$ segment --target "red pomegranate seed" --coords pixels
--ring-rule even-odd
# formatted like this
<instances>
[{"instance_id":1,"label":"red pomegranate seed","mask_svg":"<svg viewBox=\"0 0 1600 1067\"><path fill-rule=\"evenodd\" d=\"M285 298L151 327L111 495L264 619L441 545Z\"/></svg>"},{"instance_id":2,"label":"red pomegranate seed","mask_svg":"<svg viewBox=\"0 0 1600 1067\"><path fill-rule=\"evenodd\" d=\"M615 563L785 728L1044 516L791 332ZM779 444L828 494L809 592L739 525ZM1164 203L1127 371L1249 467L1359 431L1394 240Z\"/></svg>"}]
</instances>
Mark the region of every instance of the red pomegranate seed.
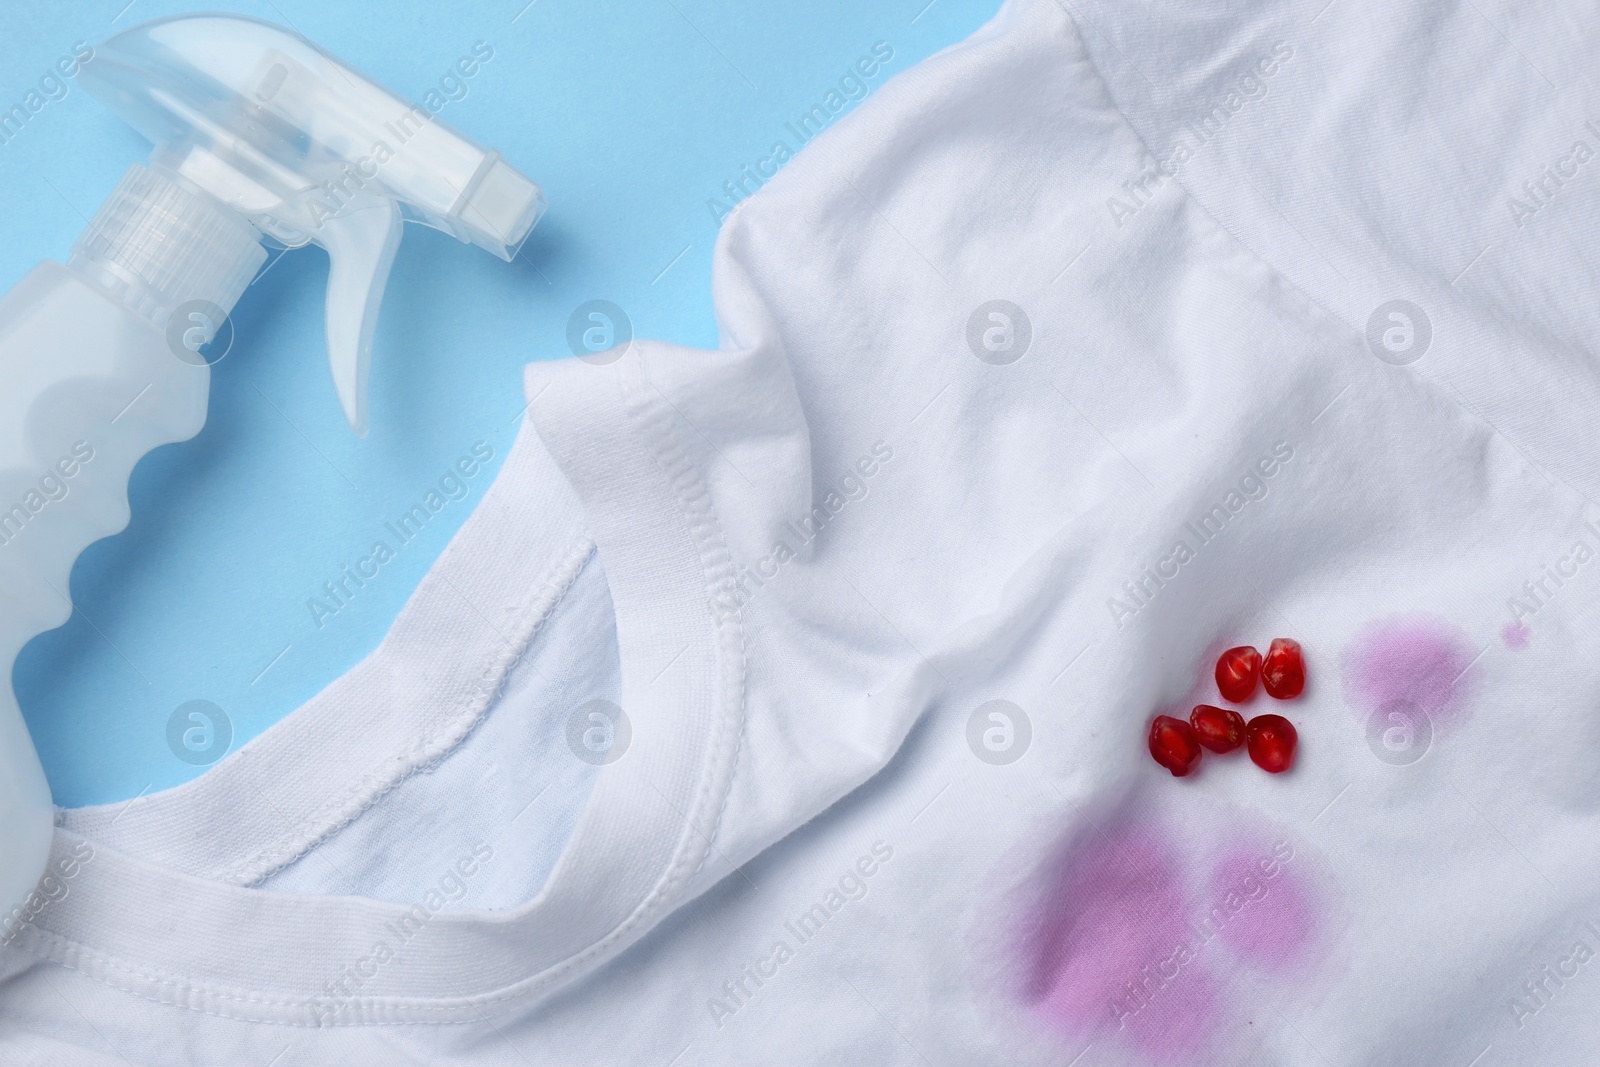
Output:
<instances>
[{"instance_id":1,"label":"red pomegranate seed","mask_svg":"<svg viewBox=\"0 0 1600 1067\"><path fill-rule=\"evenodd\" d=\"M1170 716L1162 715L1156 717L1151 727L1149 738L1150 751L1155 760L1177 777L1186 776L1198 762L1202 754L1199 742L1190 724Z\"/></svg>"},{"instance_id":2,"label":"red pomegranate seed","mask_svg":"<svg viewBox=\"0 0 1600 1067\"><path fill-rule=\"evenodd\" d=\"M1261 670L1262 660L1257 650L1251 646L1240 646L1226 650L1220 657L1215 668L1215 677L1220 692L1225 699L1237 703L1246 701L1254 692Z\"/></svg>"},{"instance_id":3,"label":"red pomegranate seed","mask_svg":"<svg viewBox=\"0 0 1600 1067\"><path fill-rule=\"evenodd\" d=\"M1264 714L1251 719L1248 724L1248 752L1251 760L1264 770L1275 774L1288 770L1293 763L1297 742L1297 733L1293 725L1284 717L1273 714Z\"/></svg>"},{"instance_id":4,"label":"red pomegranate seed","mask_svg":"<svg viewBox=\"0 0 1600 1067\"><path fill-rule=\"evenodd\" d=\"M1277 638L1272 641L1261 668L1262 683L1267 693L1277 699L1291 699L1301 694L1305 683L1305 669L1301 647L1297 641L1285 638Z\"/></svg>"},{"instance_id":5,"label":"red pomegranate seed","mask_svg":"<svg viewBox=\"0 0 1600 1067\"><path fill-rule=\"evenodd\" d=\"M1191 712L1190 721L1200 745L1216 753L1224 753L1234 750L1244 743L1246 732L1246 722L1238 712L1209 705L1198 705Z\"/></svg>"}]
</instances>

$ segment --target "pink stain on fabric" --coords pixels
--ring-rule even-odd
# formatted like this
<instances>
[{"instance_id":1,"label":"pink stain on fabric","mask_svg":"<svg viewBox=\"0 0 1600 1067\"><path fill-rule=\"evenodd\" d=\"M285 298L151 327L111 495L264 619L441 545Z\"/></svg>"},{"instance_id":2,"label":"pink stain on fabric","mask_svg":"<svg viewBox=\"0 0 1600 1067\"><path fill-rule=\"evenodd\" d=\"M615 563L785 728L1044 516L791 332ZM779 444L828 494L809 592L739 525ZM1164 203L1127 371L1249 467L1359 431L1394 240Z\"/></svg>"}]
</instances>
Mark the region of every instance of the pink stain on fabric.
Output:
<instances>
[{"instance_id":1,"label":"pink stain on fabric","mask_svg":"<svg viewBox=\"0 0 1600 1067\"><path fill-rule=\"evenodd\" d=\"M1520 621L1507 624L1502 630L1502 639L1506 646L1519 650L1527 647L1532 635L1531 627Z\"/></svg>"},{"instance_id":2,"label":"pink stain on fabric","mask_svg":"<svg viewBox=\"0 0 1600 1067\"><path fill-rule=\"evenodd\" d=\"M1317 942L1318 924L1317 913L1306 880L1292 868L1296 851L1288 840L1279 840L1265 847L1253 849L1238 848L1223 856L1212 871L1212 907L1207 919L1217 926L1218 933L1240 956L1267 973L1278 974L1294 970Z\"/></svg>"},{"instance_id":3,"label":"pink stain on fabric","mask_svg":"<svg viewBox=\"0 0 1600 1067\"><path fill-rule=\"evenodd\" d=\"M1024 992L1048 1022L1068 1034L1089 1038L1126 1027L1133 1041L1160 1062L1178 1062L1195 1052L1194 1042L1213 1022L1215 991L1206 975L1191 972L1183 983L1152 991L1146 977L1183 937L1182 922L1191 905L1172 849L1149 828L1125 827L1080 844L1081 851L1070 852L1044 881L1027 934L1019 946L1028 959ZM1185 1026L1169 1025L1174 1014L1183 1018Z\"/></svg>"},{"instance_id":4,"label":"pink stain on fabric","mask_svg":"<svg viewBox=\"0 0 1600 1067\"><path fill-rule=\"evenodd\" d=\"M1426 714L1435 728L1450 728L1464 716L1473 682L1472 667L1479 653L1463 632L1438 616L1410 613L1377 620L1360 632L1345 648L1343 667L1346 696L1363 717L1382 709L1406 704Z\"/></svg>"},{"instance_id":5,"label":"pink stain on fabric","mask_svg":"<svg viewBox=\"0 0 1600 1067\"><path fill-rule=\"evenodd\" d=\"M1207 856L1182 834L1145 822L1130 822L1070 841L1032 889L1027 916L1011 942L1023 976L1021 994L1050 1029L1076 1043L1121 1038L1144 1060L1162 1066L1191 1063L1218 1047L1245 1007L1227 998L1228 977L1240 967L1278 977L1306 962L1319 933L1313 895L1304 862L1296 870L1294 846L1286 841L1242 839Z\"/></svg>"}]
</instances>

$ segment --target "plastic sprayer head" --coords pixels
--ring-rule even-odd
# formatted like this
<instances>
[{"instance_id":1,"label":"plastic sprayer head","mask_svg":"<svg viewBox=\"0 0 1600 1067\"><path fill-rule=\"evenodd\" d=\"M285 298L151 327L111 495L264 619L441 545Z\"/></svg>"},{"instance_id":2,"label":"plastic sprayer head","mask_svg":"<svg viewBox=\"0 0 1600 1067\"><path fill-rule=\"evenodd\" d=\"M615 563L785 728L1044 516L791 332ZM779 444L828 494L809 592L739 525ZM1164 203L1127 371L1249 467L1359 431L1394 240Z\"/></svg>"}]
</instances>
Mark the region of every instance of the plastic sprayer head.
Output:
<instances>
[{"instance_id":1,"label":"plastic sprayer head","mask_svg":"<svg viewBox=\"0 0 1600 1067\"><path fill-rule=\"evenodd\" d=\"M317 242L331 257L325 321L330 364L341 403L354 430L365 433L368 368L376 319L404 218L428 224L510 261L542 213L545 201L538 186L502 159L437 119L426 108L398 97L287 29L241 16L202 15L162 19L134 27L97 46L81 77L86 87L156 144L150 164L174 189L195 190L250 222L256 230L290 247ZM177 262L185 253L154 247L144 251L154 261ZM155 195L175 195L154 183Z\"/></svg>"}]
</instances>

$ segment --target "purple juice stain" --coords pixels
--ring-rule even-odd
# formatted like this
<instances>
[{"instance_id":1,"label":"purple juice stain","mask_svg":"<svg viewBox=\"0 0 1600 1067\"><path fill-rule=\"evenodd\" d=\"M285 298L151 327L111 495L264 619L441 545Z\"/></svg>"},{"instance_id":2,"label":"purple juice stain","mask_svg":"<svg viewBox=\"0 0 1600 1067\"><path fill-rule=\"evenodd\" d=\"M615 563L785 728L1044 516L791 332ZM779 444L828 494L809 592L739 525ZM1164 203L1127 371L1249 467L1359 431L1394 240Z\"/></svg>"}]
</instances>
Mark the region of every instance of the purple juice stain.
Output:
<instances>
[{"instance_id":1,"label":"purple juice stain","mask_svg":"<svg viewBox=\"0 0 1600 1067\"><path fill-rule=\"evenodd\" d=\"M1440 617L1426 614L1404 614L1376 620L1359 632L1346 646L1343 655L1343 674L1346 697L1363 719L1381 710L1399 707L1414 709L1425 713L1435 729L1455 725L1464 715L1474 681L1472 666L1479 653L1463 632Z\"/></svg>"},{"instance_id":2,"label":"purple juice stain","mask_svg":"<svg viewBox=\"0 0 1600 1067\"><path fill-rule=\"evenodd\" d=\"M1533 630L1522 621L1508 623L1502 630L1502 640L1507 647L1519 650L1528 646Z\"/></svg>"},{"instance_id":3,"label":"purple juice stain","mask_svg":"<svg viewBox=\"0 0 1600 1067\"><path fill-rule=\"evenodd\" d=\"M1126 1029L1132 1042L1158 1062L1179 1062L1193 1053L1204 1034L1215 1022L1215 987L1208 976L1193 967L1169 979L1160 973L1162 964L1186 938L1183 921L1194 905L1181 877L1177 851L1154 827L1127 824L1070 843L1039 883L1031 914L1017 946L1026 964L1022 993L1052 1028L1078 1039L1091 1040Z\"/></svg>"},{"instance_id":4,"label":"purple juice stain","mask_svg":"<svg viewBox=\"0 0 1600 1067\"><path fill-rule=\"evenodd\" d=\"M1032 882L1018 923L1009 937L1020 997L1049 1029L1077 1044L1120 1038L1145 1061L1162 1066L1189 1063L1219 1046L1251 1006L1228 996L1230 976L1237 968L1283 977L1309 963L1321 929L1310 870L1289 840L1252 834L1223 842L1196 841L1192 831L1150 820L1121 819L1099 831L1069 837Z\"/></svg>"},{"instance_id":5,"label":"purple juice stain","mask_svg":"<svg viewBox=\"0 0 1600 1067\"><path fill-rule=\"evenodd\" d=\"M1203 921L1244 960L1258 969L1273 974L1289 973L1305 962L1317 944L1319 930L1318 913L1303 861L1296 867L1297 852L1291 841L1281 838L1268 845L1249 848L1238 847L1223 855L1214 866L1211 878L1211 907Z\"/></svg>"}]
</instances>

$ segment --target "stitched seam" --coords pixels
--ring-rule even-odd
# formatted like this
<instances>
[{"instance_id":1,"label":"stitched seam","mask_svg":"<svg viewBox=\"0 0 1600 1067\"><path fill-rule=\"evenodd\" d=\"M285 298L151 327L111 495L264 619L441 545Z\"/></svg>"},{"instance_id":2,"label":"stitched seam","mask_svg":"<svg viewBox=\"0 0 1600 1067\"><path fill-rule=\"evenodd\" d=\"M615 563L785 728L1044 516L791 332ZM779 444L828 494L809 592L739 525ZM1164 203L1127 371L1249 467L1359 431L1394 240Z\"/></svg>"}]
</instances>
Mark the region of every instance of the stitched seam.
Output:
<instances>
[{"instance_id":1,"label":"stitched seam","mask_svg":"<svg viewBox=\"0 0 1600 1067\"><path fill-rule=\"evenodd\" d=\"M714 763L706 772L702 792L711 787L711 779L727 773L710 830L704 834L705 845L692 871L682 872L683 860L675 860L670 876L678 880L674 888L698 874L713 851L737 772L745 731L744 705L748 675L747 648L741 608L730 614L712 613L720 644L730 647L735 639L738 647L726 649L732 655L722 664L721 679L731 687L729 708L718 725L708 758ZM669 472L669 478L694 494L694 502L703 506L709 533L700 549L707 569L707 590L713 602L721 603L717 592L734 586L733 560L705 486L673 436L665 398L653 403L642 386L635 400L639 421L650 420L643 428L650 432L651 444L664 471L669 470L669 463L682 469L677 479ZM737 716L731 754L726 754L729 719ZM692 811L686 826L691 837L697 832ZM688 499L682 499L686 510L691 506ZM641 371L648 371L641 356Z\"/></svg>"},{"instance_id":2,"label":"stitched seam","mask_svg":"<svg viewBox=\"0 0 1600 1067\"><path fill-rule=\"evenodd\" d=\"M583 965L598 965L599 960L678 891L686 880L684 871L696 840L695 813L702 810L719 777L728 779L720 786L719 814L732 783L727 754L730 719L743 719L745 670L741 621L735 616L712 616L718 657L718 693L721 713L710 754L672 861L647 895L622 922L594 943L544 971L501 990L438 1006L379 1000L369 1006L405 1012L460 1011L460 1005L484 1007L533 996ZM635 423L677 498L688 529L700 552L708 592L733 579L732 559L706 489L685 454L672 435L663 402L653 402L641 388L630 393L620 378L636 359L643 374L643 358L641 354L617 365L626 415ZM705 851L710 852L711 839L707 837Z\"/></svg>"},{"instance_id":3,"label":"stitched seam","mask_svg":"<svg viewBox=\"0 0 1600 1067\"><path fill-rule=\"evenodd\" d=\"M534 995L581 966L594 964L679 890L685 879L683 871L696 836L694 812L700 810L727 765L726 754L728 721L736 715L743 719L744 679L742 628L737 618L712 616L719 662L717 691L722 705L717 737L702 776L674 857L654 887L623 921L593 944L536 975L495 992L465 999L466 1004L484 1007ZM643 358L641 354L618 364L619 387L624 393L624 411L638 428L677 497L689 531L700 551L708 593L720 583L732 581L732 560L706 490L684 452L671 435L670 424L662 403L654 403L639 390L631 396L619 378L636 359L643 373ZM416 1005L394 1005L401 1010L457 1010ZM724 797L731 786L731 777L721 787Z\"/></svg>"},{"instance_id":4,"label":"stitched seam","mask_svg":"<svg viewBox=\"0 0 1600 1067\"><path fill-rule=\"evenodd\" d=\"M446 755L470 734L502 688L510 671L568 591L594 547L587 533L580 533L516 617L512 640L492 657L480 677L457 698L455 714L430 736L415 740L367 774L276 843L214 875L221 881L241 885L253 885L293 862L355 820L400 783Z\"/></svg>"},{"instance_id":5,"label":"stitched seam","mask_svg":"<svg viewBox=\"0 0 1600 1067\"><path fill-rule=\"evenodd\" d=\"M1274 276L1308 303L1359 336L1359 331L1341 315L1324 305L1296 282L1286 272L1264 256L1212 213L1196 196L1179 172L1168 176L1182 192L1186 201L1238 247L1271 271ZM1112 84L1096 61L1084 38L1079 20L1062 0L1051 0L1071 27L1078 40L1082 59L1098 81L1104 93L1106 102L1128 132L1134 137L1148 159L1159 167L1159 158L1143 132L1125 112L1112 88ZM1092 21L1084 20L1098 34L1104 37Z\"/></svg>"},{"instance_id":6,"label":"stitched seam","mask_svg":"<svg viewBox=\"0 0 1600 1067\"><path fill-rule=\"evenodd\" d=\"M735 768L727 750L742 743L746 670L743 630L738 613L725 617L712 614L720 712L713 741L673 859L651 890L623 921L596 942L539 973L490 993L429 1003L397 998L354 998L322 1026L450 1024L479 1021L478 1015L460 1019L409 1019L405 1016L461 1014L533 996L581 966L595 963L681 889L689 876L684 872L701 836L706 842L693 871L698 872L713 841L696 829L696 813L703 811L713 791L719 792L716 823L719 827ZM135 995L211 1015L264 1024L318 1028L317 1023L278 1018L246 1018L238 1011L200 1005L237 1003L310 1014L313 1000L222 991L175 977L145 974L53 932L29 927L57 950L41 953L52 961ZM663 402L652 403L641 388L632 395L624 388L624 409L651 450L672 489L701 558L708 592L733 581L732 559L706 489L672 433ZM93 973L80 962L86 958L102 968L174 990L171 1002L141 993L109 977ZM583 560L594 547L585 535ZM728 735L736 717L739 729L731 742Z\"/></svg>"},{"instance_id":7,"label":"stitched seam","mask_svg":"<svg viewBox=\"0 0 1600 1067\"><path fill-rule=\"evenodd\" d=\"M747 733L748 716L744 712L744 698L748 681L748 645L743 624L742 603L734 610L740 620L738 631L738 677L734 681L739 697L740 713L727 773L728 779L717 807L717 811L707 838L707 845L689 878L697 877L710 857L720 832L722 823L739 769L739 763ZM730 586L735 583L731 565L731 552L728 552L730 568L726 581ZM737 604L740 598L734 597L731 601Z\"/></svg>"},{"instance_id":8,"label":"stitched seam","mask_svg":"<svg viewBox=\"0 0 1600 1067\"><path fill-rule=\"evenodd\" d=\"M1186 201L1245 252L1270 271L1276 279L1311 306L1319 310L1332 321L1343 326L1359 341L1363 336L1362 327L1321 302L1290 275L1215 215L1201 202L1180 174L1169 176L1183 194ZM1441 393L1467 416L1481 424L1533 469L1592 504L1581 490L1528 456L1523 448L1504 432L1457 389L1453 382L1433 374L1417 371L1417 376ZM1087 45L1082 44L1082 57L1100 83L1110 106L1150 159L1159 168L1158 158L1145 135L1124 110L1105 75ZM1084 36L1079 20L1061 0L1051 0L1072 26L1081 44ZM1091 20L1084 20L1101 38L1106 36Z\"/></svg>"},{"instance_id":9,"label":"stitched seam","mask_svg":"<svg viewBox=\"0 0 1600 1067\"><path fill-rule=\"evenodd\" d=\"M19 928L18 944L31 954L78 972L93 981L101 982L135 997L164 1006L178 1007L213 1017L258 1024L313 1029L326 1028L313 1021L294 1021L288 1018L246 1014L242 1011L207 1007L201 1002L217 1002L285 1009L309 1016L314 1016L314 1001L296 997L281 997L245 992L233 992L192 982L174 975L147 973L63 936L30 923ZM477 1021L472 1018L385 1022L386 1025L456 1024ZM407 1005L407 1011L471 1011L471 1005L464 1003L454 1006ZM171 991L165 996L132 988L133 980ZM120 978L95 971L116 971ZM84 966L85 959L95 966Z\"/></svg>"}]
</instances>

